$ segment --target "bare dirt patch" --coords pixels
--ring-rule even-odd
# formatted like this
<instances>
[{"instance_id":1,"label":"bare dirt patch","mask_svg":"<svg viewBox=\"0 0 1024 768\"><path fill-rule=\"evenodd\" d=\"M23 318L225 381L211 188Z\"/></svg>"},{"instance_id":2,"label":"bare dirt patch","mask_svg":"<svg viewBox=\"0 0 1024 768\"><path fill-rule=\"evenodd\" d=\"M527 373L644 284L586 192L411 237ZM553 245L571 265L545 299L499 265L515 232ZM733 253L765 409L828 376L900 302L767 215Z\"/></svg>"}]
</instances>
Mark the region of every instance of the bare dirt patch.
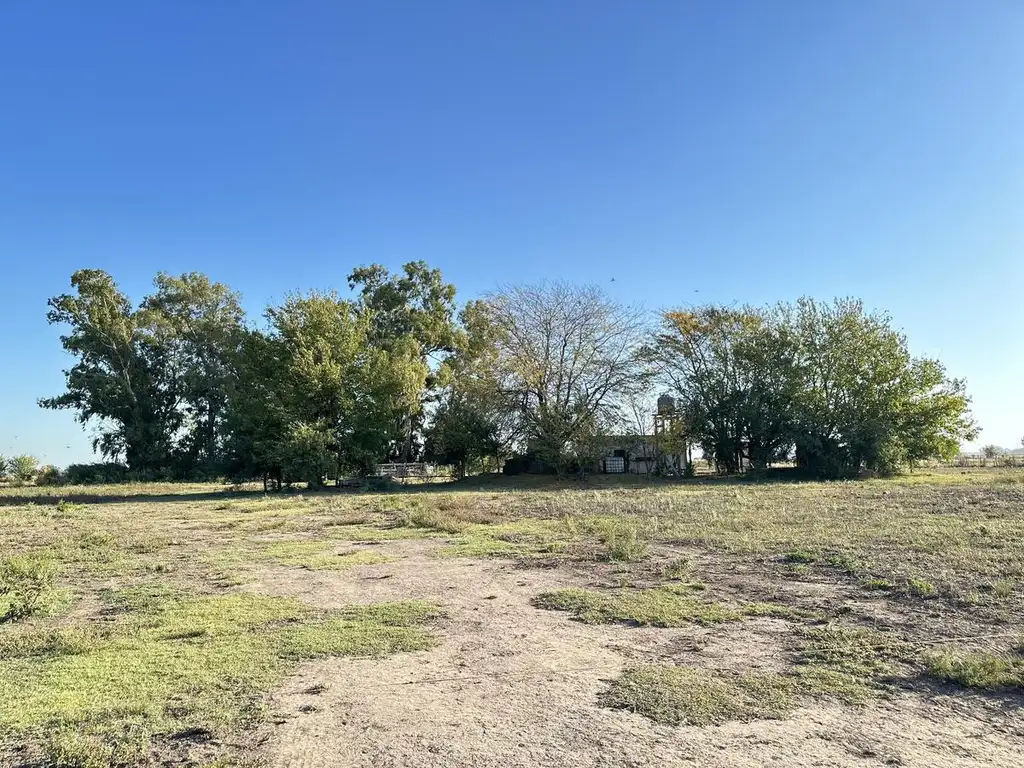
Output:
<instances>
[{"instance_id":1,"label":"bare dirt patch","mask_svg":"<svg viewBox=\"0 0 1024 768\"><path fill-rule=\"evenodd\" d=\"M639 715L600 707L599 696L627 665L654 659L726 670L773 671L783 662L785 621L766 617L710 628L661 629L579 623L561 613L534 609L529 600L545 590L594 585L594 572L571 564L555 569L522 569L511 561L494 559L441 559L431 556L436 541L391 541L373 547L395 560L340 572L274 568L264 571L250 588L266 594L291 596L328 609L358 603L418 599L437 601L446 613L437 630L442 642L434 649L381 659L328 659L305 663L271 701L276 720L261 731L262 749L276 768L316 766L611 766L679 765L730 766L1017 765L1024 757L1024 719L1014 711L1004 712L942 697L907 693L858 707L808 701L785 719L697 728L660 726Z\"/></svg>"}]
</instances>

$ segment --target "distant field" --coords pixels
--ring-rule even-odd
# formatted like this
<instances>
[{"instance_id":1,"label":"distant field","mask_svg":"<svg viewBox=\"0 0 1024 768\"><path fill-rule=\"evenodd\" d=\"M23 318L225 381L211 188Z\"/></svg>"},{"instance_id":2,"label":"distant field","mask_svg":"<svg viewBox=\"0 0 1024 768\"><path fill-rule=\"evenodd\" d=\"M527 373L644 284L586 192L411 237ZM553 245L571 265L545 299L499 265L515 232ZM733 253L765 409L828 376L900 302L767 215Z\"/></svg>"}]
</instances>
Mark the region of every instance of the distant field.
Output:
<instances>
[{"instance_id":1,"label":"distant field","mask_svg":"<svg viewBox=\"0 0 1024 768\"><path fill-rule=\"evenodd\" d=\"M832 765L1010 765L1024 753L1024 469L933 470L890 480L827 483L669 482L607 476L588 481L492 477L378 493L338 492L263 494L261 488L195 484L0 489L0 752L0 764L96 767L146 765L595 765L675 764L692 758L710 765L792 764L798 759Z\"/></svg>"}]
</instances>

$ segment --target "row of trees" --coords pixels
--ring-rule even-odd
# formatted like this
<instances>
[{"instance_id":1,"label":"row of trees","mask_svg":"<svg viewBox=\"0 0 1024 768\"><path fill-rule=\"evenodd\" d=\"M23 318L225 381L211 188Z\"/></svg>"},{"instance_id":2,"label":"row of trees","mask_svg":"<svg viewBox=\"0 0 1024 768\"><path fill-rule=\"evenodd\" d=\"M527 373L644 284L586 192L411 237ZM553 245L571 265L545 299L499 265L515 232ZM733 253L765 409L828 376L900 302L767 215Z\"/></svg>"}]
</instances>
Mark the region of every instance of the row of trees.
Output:
<instances>
[{"instance_id":1,"label":"row of trees","mask_svg":"<svg viewBox=\"0 0 1024 768\"><path fill-rule=\"evenodd\" d=\"M788 457L814 475L833 477L855 474L864 469L886 473L931 458L953 458L962 440L973 440L978 432L969 414L964 380L949 379L939 360L911 357L904 335L893 329L889 315L867 312L858 300L842 299L826 305L806 298L792 304L740 309L706 307L693 311L666 311L649 355L657 371L680 397L683 419L696 443L725 471L735 471L743 464L759 469Z\"/></svg>"},{"instance_id":2,"label":"row of trees","mask_svg":"<svg viewBox=\"0 0 1024 768\"><path fill-rule=\"evenodd\" d=\"M247 326L238 294L201 274L157 275L153 291L135 307L106 272L85 269L72 275L73 292L50 299L49 322L69 327L60 340L77 361L66 373L66 392L39 402L45 408L72 409L81 423L94 426L93 448L107 460L122 460L136 476L200 477L222 475L317 481L329 473L367 471L384 456L412 455L429 384L431 356L459 347L461 334L453 321L454 289L423 263L412 263L396 276L377 266L354 270L349 282L357 298L343 299L333 293L314 292L289 297L282 305L267 309L262 327Z\"/></svg>"},{"instance_id":3,"label":"row of trees","mask_svg":"<svg viewBox=\"0 0 1024 768\"><path fill-rule=\"evenodd\" d=\"M319 292L296 295L265 311L261 324L247 323L237 293L201 274L157 275L153 291L135 306L106 272L82 270L72 276L73 292L50 300L49 321L68 327L61 344L75 357L64 394L39 401L46 408L67 408L95 429L94 448L109 461L123 461L135 476L267 478L318 483L328 476L370 472L377 462L426 460L455 465L460 475L470 467L524 453L560 471L591 463L607 435L644 431L654 394L668 391L676 397L684 433L725 473L791 458L817 476L843 476L864 470L891 471L932 456L949 457L976 434L962 380L948 379L939 361L914 358L887 316L867 312L859 302L842 299L826 306L810 300L764 308L705 307L663 312L655 325L642 311L615 302L598 289L558 283L505 288L458 307L454 287L423 262L413 262L397 274L377 265L355 269L349 277L350 298Z\"/></svg>"}]
</instances>

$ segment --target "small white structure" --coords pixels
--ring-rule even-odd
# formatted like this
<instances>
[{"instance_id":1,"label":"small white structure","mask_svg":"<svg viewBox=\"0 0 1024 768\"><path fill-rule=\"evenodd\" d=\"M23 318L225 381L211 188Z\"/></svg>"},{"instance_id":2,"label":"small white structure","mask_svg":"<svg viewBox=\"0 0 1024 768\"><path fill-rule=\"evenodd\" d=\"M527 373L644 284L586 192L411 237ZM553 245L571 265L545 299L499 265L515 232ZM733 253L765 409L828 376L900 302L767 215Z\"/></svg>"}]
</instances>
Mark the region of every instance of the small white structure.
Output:
<instances>
[{"instance_id":1,"label":"small white structure","mask_svg":"<svg viewBox=\"0 0 1024 768\"><path fill-rule=\"evenodd\" d=\"M659 448L656 438L636 436L609 436L605 456L599 461L599 472L613 474L627 473L632 474L679 474L685 466L686 457L677 453L671 453Z\"/></svg>"}]
</instances>

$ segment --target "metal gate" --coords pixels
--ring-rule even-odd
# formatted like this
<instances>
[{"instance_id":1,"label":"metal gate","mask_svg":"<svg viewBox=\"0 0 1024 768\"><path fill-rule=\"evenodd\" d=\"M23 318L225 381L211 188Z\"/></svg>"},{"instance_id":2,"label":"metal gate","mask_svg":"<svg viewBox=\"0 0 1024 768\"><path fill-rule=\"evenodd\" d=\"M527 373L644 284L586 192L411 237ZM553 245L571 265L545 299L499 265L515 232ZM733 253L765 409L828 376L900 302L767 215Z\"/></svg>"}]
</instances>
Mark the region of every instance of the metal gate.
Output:
<instances>
[{"instance_id":1,"label":"metal gate","mask_svg":"<svg viewBox=\"0 0 1024 768\"><path fill-rule=\"evenodd\" d=\"M608 457L604 459L604 469L605 473L625 473L625 457Z\"/></svg>"}]
</instances>

